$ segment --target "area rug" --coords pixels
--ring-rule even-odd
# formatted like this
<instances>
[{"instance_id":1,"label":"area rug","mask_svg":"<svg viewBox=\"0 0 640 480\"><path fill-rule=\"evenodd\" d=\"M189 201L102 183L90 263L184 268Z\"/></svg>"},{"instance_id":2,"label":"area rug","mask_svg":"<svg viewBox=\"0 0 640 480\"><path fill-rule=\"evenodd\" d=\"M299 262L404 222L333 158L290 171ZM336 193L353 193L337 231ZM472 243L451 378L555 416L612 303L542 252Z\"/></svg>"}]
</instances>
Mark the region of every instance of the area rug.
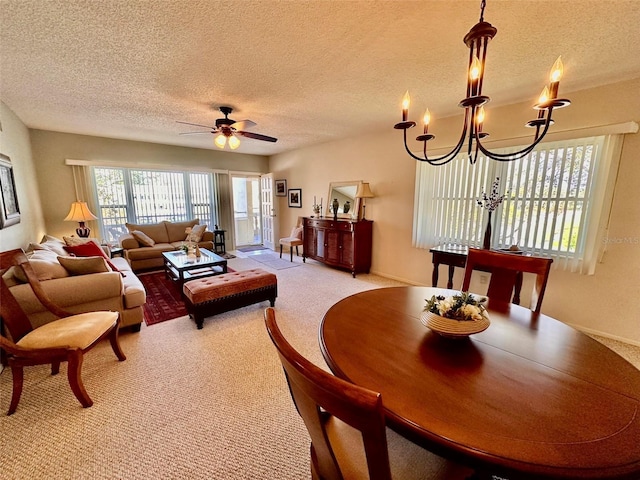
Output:
<instances>
[{"instance_id":1,"label":"area rug","mask_svg":"<svg viewBox=\"0 0 640 480\"><path fill-rule=\"evenodd\" d=\"M292 262L288 260L280 259L278 255L274 254L261 254L259 255L253 255L250 257L252 261L253 260L263 264L268 267L272 268L276 270L280 270L287 269L300 266L300 263Z\"/></svg>"},{"instance_id":2,"label":"area rug","mask_svg":"<svg viewBox=\"0 0 640 480\"><path fill-rule=\"evenodd\" d=\"M167 279L164 271L159 271L137 275L138 276L146 291L147 298L144 307L144 319L147 326L155 324L187 315L187 311L181 297L181 292L177 283Z\"/></svg>"},{"instance_id":3,"label":"area rug","mask_svg":"<svg viewBox=\"0 0 640 480\"><path fill-rule=\"evenodd\" d=\"M256 246L237 247L236 250L244 253L250 252L263 250L267 250L268 249L261 245Z\"/></svg>"}]
</instances>

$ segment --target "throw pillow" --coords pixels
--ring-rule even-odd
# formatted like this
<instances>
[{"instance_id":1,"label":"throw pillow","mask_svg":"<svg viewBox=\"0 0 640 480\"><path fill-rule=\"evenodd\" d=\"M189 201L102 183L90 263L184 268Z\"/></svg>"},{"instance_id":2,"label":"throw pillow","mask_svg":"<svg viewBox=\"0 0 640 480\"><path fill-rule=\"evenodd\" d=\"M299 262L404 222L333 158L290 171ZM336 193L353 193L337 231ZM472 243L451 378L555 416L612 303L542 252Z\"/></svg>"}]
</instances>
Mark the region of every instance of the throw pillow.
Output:
<instances>
[{"instance_id":1,"label":"throw pillow","mask_svg":"<svg viewBox=\"0 0 640 480\"><path fill-rule=\"evenodd\" d=\"M30 264L39 280L42 281L65 277L69 276L68 272L63 268L57 260L57 255L53 252L46 250L37 250L28 256ZM14 276L20 281L24 283L29 282L21 267L14 270Z\"/></svg>"},{"instance_id":2,"label":"throw pillow","mask_svg":"<svg viewBox=\"0 0 640 480\"><path fill-rule=\"evenodd\" d=\"M138 230L135 230L131 232L131 233L138 242L144 246L150 247L154 246L156 242L154 240L144 233Z\"/></svg>"},{"instance_id":3,"label":"throw pillow","mask_svg":"<svg viewBox=\"0 0 640 480\"><path fill-rule=\"evenodd\" d=\"M42 239L40 243L30 243L26 251L30 252L38 250L46 250L51 251L59 255L65 255L66 253L64 249L65 242L53 236L45 235Z\"/></svg>"},{"instance_id":4,"label":"throw pillow","mask_svg":"<svg viewBox=\"0 0 640 480\"><path fill-rule=\"evenodd\" d=\"M111 271L104 257L100 256L76 257L68 256L64 257L59 255L58 260L63 267L73 276L107 272Z\"/></svg>"},{"instance_id":5,"label":"throw pillow","mask_svg":"<svg viewBox=\"0 0 640 480\"><path fill-rule=\"evenodd\" d=\"M72 246L65 246L64 249L69 253L78 257L84 257L99 256L103 257L109 266L114 271L118 271L124 276L125 276L110 260L107 256L103 249L94 242L90 241L83 244Z\"/></svg>"},{"instance_id":6,"label":"throw pillow","mask_svg":"<svg viewBox=\"0 0 640 480\"><path fill-rule=\"evenodd\" d=\"M190 228L190 233L187 233L186 241L192 241L197 243L201 241L203 235L206 229L206 225L196 225ZM189 228L187 228L186 232L189 232Z\"/></svg>"},{"instance_id":7,"label":"throw pillow","mask_svg":"<svg viewBox=\"0 0 640 480\"><path fill-rule=\"evenodd\" d=\"M93 243L98 246L100 246L97 240L98 239L90 238L78 237L72 236L74 237L69 237L63 236L64 243L68 246L74 246L81 245L89 243Z\"/></svg>"}]
</instances>

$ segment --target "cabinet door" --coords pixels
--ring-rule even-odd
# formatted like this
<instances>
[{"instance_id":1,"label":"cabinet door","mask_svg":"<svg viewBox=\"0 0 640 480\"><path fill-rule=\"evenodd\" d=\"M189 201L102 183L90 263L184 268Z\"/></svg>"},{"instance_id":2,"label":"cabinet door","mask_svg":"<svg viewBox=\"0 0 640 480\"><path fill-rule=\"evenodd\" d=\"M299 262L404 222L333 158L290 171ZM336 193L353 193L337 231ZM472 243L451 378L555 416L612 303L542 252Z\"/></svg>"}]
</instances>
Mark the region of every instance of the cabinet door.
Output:
<instances>
[{"instance_id":1,"label":"cabinet door","mask_svg":"<svg viewBox=\"0 0 640 480\"><path fill-rule=\"evenodd\" d=\"M303 250L305 256L313 258L317 255L316 238L316 231L313 227L305 226L304 231L304 236L303 234L304 242Z\"/></svg>"},{"instance_id":2,"label":"cabinet door","mask_svg":"<svg viewBox=\"0 0 640 480\"><path fill-rule=\"evenodd\" d=\"M341 255L340 264L351 267L354 263L354 241L352 232L345 232L341 234Z\"/></svg>"},{"instance_id":3,"label":"cabinet door","mask_svg":"<svg viewBox=\"0 0 640 480\"><path fill-rule=\"evenodd\" d=\"M341 241L341 233L334 229L326 231L326 249L324 258L327 261L335 263L341 263L341 252L342 248Z\"/></svg>"},{"instance_id":4,"label":"cabinet door","mask_svg":"<svg viewBox=\"0 0 640 480\"><path fill-rule=\"evenodd\" d=\"M321 259L325 259L326 245L326 230L322 228L315 228L316 238L316 256Z\"/></svg>"}]
</instances>

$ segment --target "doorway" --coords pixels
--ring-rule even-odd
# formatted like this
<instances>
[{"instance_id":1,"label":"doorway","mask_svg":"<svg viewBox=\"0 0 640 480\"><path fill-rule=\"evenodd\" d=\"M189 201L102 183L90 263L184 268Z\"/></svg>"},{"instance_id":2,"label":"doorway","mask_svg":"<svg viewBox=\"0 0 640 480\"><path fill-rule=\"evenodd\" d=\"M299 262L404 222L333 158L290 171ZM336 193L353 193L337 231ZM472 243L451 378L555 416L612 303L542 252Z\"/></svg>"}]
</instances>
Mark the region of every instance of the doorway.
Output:
<instances>
[{"instance_id":1,"label":"doorway","mask_svg":"<svg viewBox=\"0 0 640 480\"><path fill-rule=\"evenodd\" d=\"M235 242L236 248L241 247L263 245L262 232L261 213L260 190L260 175L252 175L232 174L232 192Z\"/></svg>"}]
</instances>

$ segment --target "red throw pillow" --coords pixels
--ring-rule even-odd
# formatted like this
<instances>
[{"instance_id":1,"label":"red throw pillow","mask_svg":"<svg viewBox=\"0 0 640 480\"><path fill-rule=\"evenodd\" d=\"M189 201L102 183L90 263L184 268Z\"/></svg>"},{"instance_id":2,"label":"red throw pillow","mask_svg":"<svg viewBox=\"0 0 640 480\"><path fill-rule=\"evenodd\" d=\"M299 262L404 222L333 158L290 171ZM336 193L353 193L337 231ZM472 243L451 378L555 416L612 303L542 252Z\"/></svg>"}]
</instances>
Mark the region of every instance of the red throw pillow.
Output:
<instances>
[{"instance_id":1,"label":"red throw pillow","mask_svg":"<svg viewBox=\"0 0 640 480\"><path fill-rule=\"evenodd\" d=\"M106 261L109 266L113 271L120 272L124 276L125 276L110 260L102 248L93 242L88 242L83 244L72 246L67 245L63 247L67 252L74 255L78 257L102 256Z\"/></svg>"}]
</instances>

